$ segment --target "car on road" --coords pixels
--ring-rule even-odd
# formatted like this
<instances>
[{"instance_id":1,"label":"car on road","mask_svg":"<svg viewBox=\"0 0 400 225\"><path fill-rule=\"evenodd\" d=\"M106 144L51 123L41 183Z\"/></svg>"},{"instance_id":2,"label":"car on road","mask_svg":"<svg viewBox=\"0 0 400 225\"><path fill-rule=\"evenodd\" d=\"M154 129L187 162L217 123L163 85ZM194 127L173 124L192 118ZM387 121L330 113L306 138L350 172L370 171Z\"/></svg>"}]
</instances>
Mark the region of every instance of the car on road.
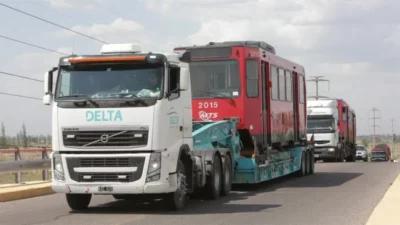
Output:
<instances>
[{"instance_id":1,"label":"car on road","mask_svg":"<svg viewBox=\"0 0 400 225\"><path fill-rule=\"evenodd\" d=\"M368 160L368 152L366 147L362 145L357 145L356 148L356 160L364 160L362 161L367 162Z\"/></svg>"}]
</instances>

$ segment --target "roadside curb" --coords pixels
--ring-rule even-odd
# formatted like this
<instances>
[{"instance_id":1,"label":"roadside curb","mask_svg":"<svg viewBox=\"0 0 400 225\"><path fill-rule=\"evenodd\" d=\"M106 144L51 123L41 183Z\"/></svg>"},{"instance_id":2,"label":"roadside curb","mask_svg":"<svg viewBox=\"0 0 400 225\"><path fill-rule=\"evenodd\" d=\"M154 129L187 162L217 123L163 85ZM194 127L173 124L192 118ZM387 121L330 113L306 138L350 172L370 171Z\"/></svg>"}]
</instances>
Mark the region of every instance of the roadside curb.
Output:
<instances>
[{"instance_id":1,"label":"roadside curb","mask_svg":"<svg viewBox=\"0 0 400 225\"><path fill-rule=\"evenodd\" d=\"M390 225L398 225L400 220L400 214L397 212L400 207L400 176L399 174L395 180L389 188L380 202L375 208L367 221L366 225L383 225L381 224Z\"/></svg>"},{"instance_id":2,"label":"roadside curb","mask_svg":"<svg viewBox=\"0 0 400 225\"><path fill-rule=\"evenodd\" d=\"M0 188L0 202L4 202L16 200L29 198L47 195L53 194L54 192L51 187L51 183L47 182L46 183L32 184L21 185L8 187L4 188Z\"/></svg>"}]
</instances>

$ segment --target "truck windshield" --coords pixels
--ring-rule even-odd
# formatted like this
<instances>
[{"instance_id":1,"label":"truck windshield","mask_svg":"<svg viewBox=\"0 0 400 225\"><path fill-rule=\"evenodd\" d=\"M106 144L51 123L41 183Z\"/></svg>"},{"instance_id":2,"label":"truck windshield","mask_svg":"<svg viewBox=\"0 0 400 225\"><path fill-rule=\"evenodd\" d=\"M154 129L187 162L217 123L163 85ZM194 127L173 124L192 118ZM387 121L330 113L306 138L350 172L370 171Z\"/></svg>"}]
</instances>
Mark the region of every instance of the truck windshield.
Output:
<instances>
[{"instance_id":1,"label":"truck windshield","mask_svg":"<svg viewBox=\"0 0 400 225\"><path fill-rule=\"evenodd\" d=\"M158 99L163 90L162 91L163 75L164 70L161 66L153 67L146 65L132 65L112 64L100 65L84 65L65 67L61 67L57 84L56 98L59 100L64 99L78 98L84 96L95 100L101 99L105 100L114 99L127 99L131 98L154 99Z\"/></svg>"},{"instance_id":2,"label":"truck windshield","mask_svg":"<svg viewBox=\"0 0 400 225\"><path fill-rule=\"evenodd\" d=\"M239 66L237 60L220 60L218 61L211 61L191 62L190 65L191 80L192 90L192 98L196 99L203 98L220 98L226 96L226 98L238 97L240 94L240 87Z\"/></svg>"},{"instance_id":3,"label":"truck windshield","mask_svg":"<svg viewBox=\"0 0 400 225\"><path fill-rule=\"evenodd\" d=\"M382 157L386 157L386 153L384 152L372 152L371 155L373 157L381 158Z\"/></svg>"},{"instance_id":4,"label":"truck windshield","mask_svg":"<svg viewBox=\"0 0 400 225\"><path fill-rule=\"evenodd\" d=\"M319 133L334 132L334 119L326 119L308 118L307 123L307 127L308 133Z\"/></svg>"}]
</instances>

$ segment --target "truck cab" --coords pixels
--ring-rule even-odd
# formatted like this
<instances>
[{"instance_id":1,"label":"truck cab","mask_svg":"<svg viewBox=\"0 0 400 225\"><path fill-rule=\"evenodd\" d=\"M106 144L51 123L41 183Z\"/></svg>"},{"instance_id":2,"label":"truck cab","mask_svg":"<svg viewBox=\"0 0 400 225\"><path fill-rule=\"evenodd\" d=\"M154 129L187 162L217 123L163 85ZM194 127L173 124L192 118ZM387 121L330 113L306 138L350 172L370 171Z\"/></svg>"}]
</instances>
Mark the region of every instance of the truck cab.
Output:
<instances>
[{"instance_id":1,"label":"truck cab","mask_svg":"<svg viewBox=\"0 0 400 225\"><path fill-rule=\"evenodd\" d=\"M372 150L371 151L371 162L387 162L391 161L391 152L390 147L386 144L379 144L375 146L374 146Z\"/></svg>"},{"instance_id":2,"label":"truck cab","mask_svg":"<svg viewBox=\"0 0 400 225\"><path fill-rule=\"evenodd\" d=\"M338 127L339 121L339 114L336 100L308 100L307 103L307 139L310 139L312 135L314 135L315 151L315 155L314 153L315 160L334 161L338 161L343 160L344 155L342 150L340 147L340 141L339 137L340 135Z\"/></svg>"},{"instance_id":3,"label":"truck cab","mask_svg":"<svg viewBox=\"0 0 400 225\"><path fill-rule=\"evenodd\" d=\"M182 174L182 162L193 147L190 77L187 63L175 53L143 53L136 44L105 44L99 55L73 55L61 58L58 66L45 74L45 79L43 103L52 107L52 147L53 151L51 159L53 171L52 187L55 192L66 193L68 203L71 208L78 209L87 207L93 194L165 194L172 204L178 209L182 203L178 197L183 187L179 185L187 182ZM53 78L57 81L53 90ZM53 77L53 73L58 70L57 74Z\"/></svg>"}]
</instances>

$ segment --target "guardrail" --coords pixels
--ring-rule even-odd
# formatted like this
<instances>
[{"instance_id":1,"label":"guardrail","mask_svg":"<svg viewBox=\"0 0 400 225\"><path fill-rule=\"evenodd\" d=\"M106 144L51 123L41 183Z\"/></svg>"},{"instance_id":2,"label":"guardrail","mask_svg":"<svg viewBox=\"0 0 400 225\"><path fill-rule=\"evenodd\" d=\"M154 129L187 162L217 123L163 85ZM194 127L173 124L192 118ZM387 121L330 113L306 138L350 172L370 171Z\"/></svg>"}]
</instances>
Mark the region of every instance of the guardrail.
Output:
<instances>
[{"instance_id":1,"label":"guardrail","mask_svg":"<svg viewBox=\"0 0 400 225\"><path fill-rule=\"evenodd\" d=\"M50 148L42 148L30 148L22 149L18 148L12 149L0 149L0 153L14 153L14 161L6 161L0 162L0 173L15 173L15 183L22 184L22 176L21 172L35 170L42 170L42 180L48 180L48 171L51 167L51 163L47 153L53 150ZM27 160L23 160L21 156L22 152L28 153L41 152L41 159Z\"/></svg>"}]
</instances>

